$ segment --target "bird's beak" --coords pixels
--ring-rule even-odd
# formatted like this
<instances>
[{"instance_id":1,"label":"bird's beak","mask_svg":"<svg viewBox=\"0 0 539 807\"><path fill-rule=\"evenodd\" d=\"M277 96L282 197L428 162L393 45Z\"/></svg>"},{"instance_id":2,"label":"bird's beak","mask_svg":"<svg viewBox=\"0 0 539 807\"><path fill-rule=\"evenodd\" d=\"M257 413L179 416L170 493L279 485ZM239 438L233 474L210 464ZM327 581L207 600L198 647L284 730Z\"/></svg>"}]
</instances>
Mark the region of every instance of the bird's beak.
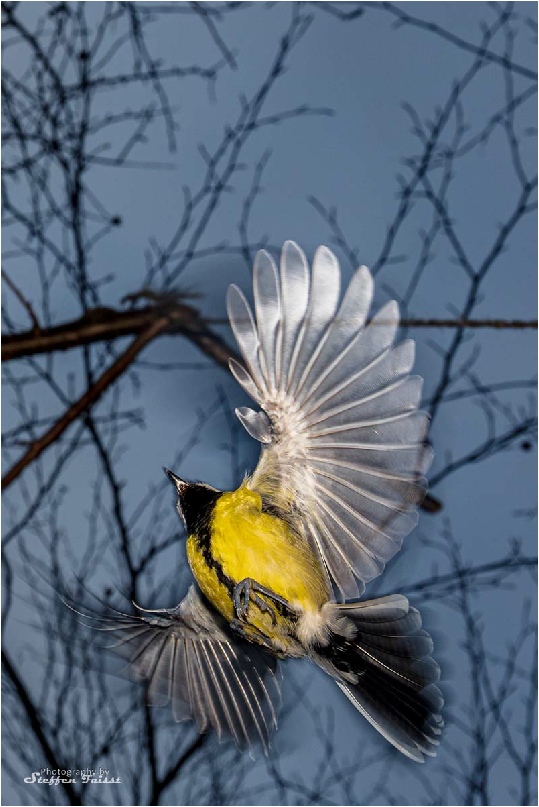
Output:
<instances>
[{"instance_id":1,"label":"bird's beak","mask_svg":"<svg viewBox=\"0 0 539 807\"><path fill-rule=\"evenodd\" d=\"M169 478L174 484L179 496L182 490L189 484L181 479L170 470L166 468L163 468L164 471Z\"/></svg>"}]
</instances>

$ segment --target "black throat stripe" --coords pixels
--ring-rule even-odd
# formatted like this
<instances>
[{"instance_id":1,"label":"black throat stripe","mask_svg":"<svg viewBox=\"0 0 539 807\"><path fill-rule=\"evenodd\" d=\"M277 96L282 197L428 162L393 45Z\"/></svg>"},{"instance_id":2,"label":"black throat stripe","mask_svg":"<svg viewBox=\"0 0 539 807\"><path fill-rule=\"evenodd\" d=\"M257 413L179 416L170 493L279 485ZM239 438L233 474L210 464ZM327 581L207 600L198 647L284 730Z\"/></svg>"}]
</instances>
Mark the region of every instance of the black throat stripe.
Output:
<instances>
[{"instance_id":1,"label":"black throat stripe","mask_svg":"<svg viewBox=\"0 0 539 807\"><path fill-rule=\"evenodd\" d=\"M231 578L226 575L220 562L212 555L211 540L211 529L210 525L204 525L201 530L200 526L194 535L196 544L202 555L207 566L215 571L217 577L219 582L227 588L231 598L236 584Z\"/></svg>"},{"instance_id":2,"label":"black throat stripe","mask_svg":"<svg viewBox=\"0 0 539 807\"><path fill-rule=\"evenodd\" d=\"M180 498L180 504L189 534L193 536L197 547L200 551L208 567L215 571L218 581L226 587L231 597L236 583L225 574L221 563L213 556L211 544L211 527L215 505L223 492L213 490L204 485L194 483L186 486Z\"/></svg>"}]
</instances>

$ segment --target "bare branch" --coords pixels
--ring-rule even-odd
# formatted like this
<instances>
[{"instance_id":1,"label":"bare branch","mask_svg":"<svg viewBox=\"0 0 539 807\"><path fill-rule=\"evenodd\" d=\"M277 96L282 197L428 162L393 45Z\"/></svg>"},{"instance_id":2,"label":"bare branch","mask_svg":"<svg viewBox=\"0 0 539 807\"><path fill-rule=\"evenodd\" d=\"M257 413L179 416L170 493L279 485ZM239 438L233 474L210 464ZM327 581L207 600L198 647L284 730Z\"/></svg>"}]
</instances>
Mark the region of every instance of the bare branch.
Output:
<instances>
[{"instance_id":1,"label":"bare branch","mask_svg":"<svg viewBox=\"0 0 539 807\"><path fill-rule=\"evenodd\" d=\"M147 344L166 328L169 323L168 317L162 316L142 332L131 344L128 348L102 375L88 391L72 405L66 413L39 439L34 442L20 459L6 473L2 479L2 489L5 489L14 482L24 469L38 458L46 448L56 441L75 420L89 410L103 394L125 371Z\"/></svg>"}]
</instances>

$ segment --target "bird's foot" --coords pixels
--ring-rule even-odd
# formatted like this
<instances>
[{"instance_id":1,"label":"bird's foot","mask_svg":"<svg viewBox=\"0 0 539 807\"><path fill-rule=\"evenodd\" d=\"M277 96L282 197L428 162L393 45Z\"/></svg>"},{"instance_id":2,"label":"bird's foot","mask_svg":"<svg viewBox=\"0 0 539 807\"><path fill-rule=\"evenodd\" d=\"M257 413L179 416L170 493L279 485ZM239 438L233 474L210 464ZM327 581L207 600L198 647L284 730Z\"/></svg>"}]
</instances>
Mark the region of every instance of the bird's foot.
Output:
<instances>
[{"instance_id":1,"label":"bird's foot","mask_svg":"<svg viewBox=\"0 0 539 807\"><path fill-rule=\"evenodd\" d=\"M255 604L261 611L270 615L273 624L276 625L277 619L276 608L267 603L260 595L263 595L273 601L280 609L284 608L287 612L290 610L287 601L269 589L261 585L251 578L246 578L235 586L233 593L233 602L237 617L239 621L247 621L248 617L249 607L251 603Z\"/></svg>"}]
</instances>

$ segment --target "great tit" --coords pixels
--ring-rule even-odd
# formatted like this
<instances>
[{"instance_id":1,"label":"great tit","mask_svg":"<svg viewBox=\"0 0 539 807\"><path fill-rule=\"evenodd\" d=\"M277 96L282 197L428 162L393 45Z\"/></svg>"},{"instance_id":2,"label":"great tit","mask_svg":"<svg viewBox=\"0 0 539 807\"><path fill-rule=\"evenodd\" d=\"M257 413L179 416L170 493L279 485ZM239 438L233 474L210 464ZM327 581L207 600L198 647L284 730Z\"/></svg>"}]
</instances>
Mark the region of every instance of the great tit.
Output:
<instances>
[{"instance_id":1,"label":"great tit","mask_svg":"<svg viewBox=\"0 0 539 807\"><path fill-rule=\"evenodd\" d=\"M187 557L195 581L183 601L172 610L139 610L135 616L116 612L106 619L106 629L119 633L115 649L127 658L134 674L147 682L151 703L171 703L175 719L193 718L201 732L213 727L219 736L230 734L241 748L259 742L267 750L276 721L279 702L277 659L308 658L329 674L360 713L397 749L418 763L435 754L441 731L443 698L436 684L441 671L431 656L433 643L421 626L421 616L402 594L361 601L366 584L381 573L416 523L432 453L426 442L428 415L418 409L423 379L410 373L414 360L414 341L394 342L399 320L398 304L390 301L367 323L373 292L373 277L364 265L355 272L340 304L340 269L336 257L323 245L316 250L311 272L303 251L291 240L283 245L279 269L268 251L259 251L254 261L254 313L238 287L228 288L228 316L245 364L230 360L231 373L259 407L235 409L248 434L261 443L261 456L255 471L232 492L185 480L166 470L177 491L177 508L187 530Z\"/></svg>"}]
</instances>

